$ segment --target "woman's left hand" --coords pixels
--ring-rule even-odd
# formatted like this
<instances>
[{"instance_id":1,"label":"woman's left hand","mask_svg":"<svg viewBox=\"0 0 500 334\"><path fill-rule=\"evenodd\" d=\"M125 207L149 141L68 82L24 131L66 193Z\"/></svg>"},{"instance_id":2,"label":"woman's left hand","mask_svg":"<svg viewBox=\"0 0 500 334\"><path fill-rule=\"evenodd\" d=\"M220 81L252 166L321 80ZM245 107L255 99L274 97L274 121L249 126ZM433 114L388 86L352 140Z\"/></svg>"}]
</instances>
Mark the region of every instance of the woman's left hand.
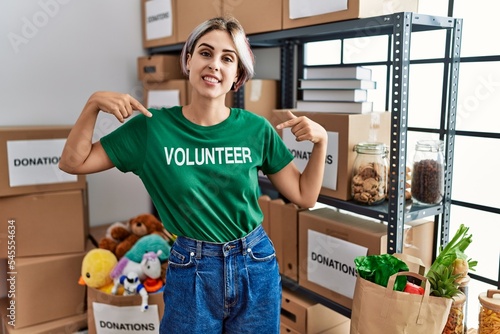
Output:
<instances>
[{"instance_id":1,"label":"woman's left hand","mask_svg":"<svg viewBox=\"0 0 500 334\"><path fill-rule=\"evenodd\" d=\"M276 128L279 129L290 128L292 133L296 138L298 142L308 140L315 144L323 143L327 143L327 133L324 127L305 116L297 116L293 114L290 110L287 110L284 116L289 119L288 120L277 125Z\"/></svg>"}]
</instances>

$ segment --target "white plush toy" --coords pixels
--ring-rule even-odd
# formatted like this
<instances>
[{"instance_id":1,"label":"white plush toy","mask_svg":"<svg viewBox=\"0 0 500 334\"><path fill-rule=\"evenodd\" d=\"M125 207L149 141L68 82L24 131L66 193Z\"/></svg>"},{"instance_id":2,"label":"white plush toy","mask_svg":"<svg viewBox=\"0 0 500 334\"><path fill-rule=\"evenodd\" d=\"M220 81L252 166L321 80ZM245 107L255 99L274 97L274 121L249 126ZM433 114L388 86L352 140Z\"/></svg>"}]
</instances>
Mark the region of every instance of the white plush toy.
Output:
<instances>
[{"instance_id":1,"label":"white plush toy","mask_svg":"<svg viewBox=\"0 0 500 334\"><path fill-rule=\"evenodd\" d=\"M142 271L146 277L142 282L145 288L148 293L153 293L158 291L162 289L164 284L162 277L162 264L159 257L163 251L159 250L156 252L149 252L144 254L142 259L141 264Z\"/></svg>"}]
</instances>

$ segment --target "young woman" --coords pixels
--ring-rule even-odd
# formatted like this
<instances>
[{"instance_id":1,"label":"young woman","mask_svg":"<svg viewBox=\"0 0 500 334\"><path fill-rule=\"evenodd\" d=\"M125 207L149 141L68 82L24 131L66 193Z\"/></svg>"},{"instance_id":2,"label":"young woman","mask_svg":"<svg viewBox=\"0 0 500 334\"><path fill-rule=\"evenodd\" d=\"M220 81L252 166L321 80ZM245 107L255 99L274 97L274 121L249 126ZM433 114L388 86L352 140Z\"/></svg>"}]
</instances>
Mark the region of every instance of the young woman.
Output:
<instances>
[{"instance_id":1,"label":"young woman","mask_svg":"<svg viewBox=\"0 0 500 334\"><path fill-rule=\"evenodd\" d=\"M327 142L326 129L305 117L297 117L288 111L288 120L278 125L277 129L290 128L297 141L310 141L315 144L307 166L301 174L293 163L293 158L277 133L265 119L248 111L225 106L225 96L231 89L237 90L254 75L254 58L242 27L234 18L214 18L201 24L192 31L181 53L181 65L192 87L191 102L187 105L158 110L148 110L128 94L97 92L90 97L69 136L60 161L60 168L68 173L83 174L94 173L115 167L124 172L133 172L141 178L167 230L179 236L171 250L164 294L165 308L160 333L274 333L278 334L281 299L281 283L273 245L261 226L262 214L258 202L259 193L258 171L265 173L278 191L291 201L302 207L312 207L316 202L322 183ZM121 122L133 115L134 110L141 112L98 142L91 143L97 115L101 111L113 114Z\"/></svg>"}]
</instances>

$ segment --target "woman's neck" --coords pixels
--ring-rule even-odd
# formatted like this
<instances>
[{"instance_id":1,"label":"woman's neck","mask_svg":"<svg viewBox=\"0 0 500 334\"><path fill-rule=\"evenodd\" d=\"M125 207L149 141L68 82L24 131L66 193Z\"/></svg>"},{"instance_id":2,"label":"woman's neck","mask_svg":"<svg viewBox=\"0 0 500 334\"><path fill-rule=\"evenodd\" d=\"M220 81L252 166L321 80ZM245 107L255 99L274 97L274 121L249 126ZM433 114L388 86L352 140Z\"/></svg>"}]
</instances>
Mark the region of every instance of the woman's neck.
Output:
<instances>
[{"instance_id":1,"label":"woman's neck","mask_svg":"<svg viewBox=\"0 0 500 334\"><path fill-rule=\"evenodd\" d=\"M183 107L182 110L184 117L193 123L203 126L210 126L218 124L222 122L229 117L230 112L229 108L225 106L225 100L223 95L220 99L203 99L198 97L192 96L191 103Z\"/></svg>"}]
</instances>

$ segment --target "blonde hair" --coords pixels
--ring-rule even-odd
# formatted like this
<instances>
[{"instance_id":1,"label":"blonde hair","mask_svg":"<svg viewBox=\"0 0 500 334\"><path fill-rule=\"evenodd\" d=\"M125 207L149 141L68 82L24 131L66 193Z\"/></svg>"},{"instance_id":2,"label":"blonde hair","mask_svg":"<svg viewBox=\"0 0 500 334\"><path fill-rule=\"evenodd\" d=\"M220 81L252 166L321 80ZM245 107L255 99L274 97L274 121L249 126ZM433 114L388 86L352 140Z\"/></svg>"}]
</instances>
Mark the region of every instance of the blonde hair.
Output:
<instances>
[{"instance_id":1,"label":"blonde hair","mask_svg":"<svg viewBox=\"0 0 500 334\"><path fill-rule=\"evenodd\" d=\"M244 30L239 21L232 17L217 17L208 20L202 23L195 28L188 37L183 47L181 54L181 63L182 71L187 77L188 73L187 64L188 54L193 54L196 45L200 38L210 31L219 30L228 32L231 37L236 48L236 52L238 57L238 79L235 83L232 89L236 91L247 81L254 76L254 56Z\"/></svg>"}]
</instances>

